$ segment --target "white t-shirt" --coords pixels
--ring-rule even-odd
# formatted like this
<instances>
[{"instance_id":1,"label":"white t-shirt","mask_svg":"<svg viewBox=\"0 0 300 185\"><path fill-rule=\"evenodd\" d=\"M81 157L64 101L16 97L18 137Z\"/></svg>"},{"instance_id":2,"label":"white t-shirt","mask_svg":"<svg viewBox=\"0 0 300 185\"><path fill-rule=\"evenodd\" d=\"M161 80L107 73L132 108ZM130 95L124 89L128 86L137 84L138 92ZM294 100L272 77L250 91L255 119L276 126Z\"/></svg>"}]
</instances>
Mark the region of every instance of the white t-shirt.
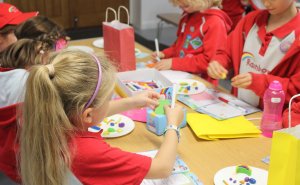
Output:
<instances>
[{"instance_id":1,"label":"white t-shirt","mask_svg":"<svg viewBox=\"0 0 300 185\"><path fill-rule=\"evenodd\" d=\"M23 102L24 98L25 86L29 73L26 70L22 69L16 69L12 70L3 72L0 72L0 107L3 107L11 105L19 102Z\"/></svg>"},{"instance_id":2,"label":"white t-shirt","mask_svg":"<svg viewBox=\"0 0 300 185\"><path fill-rule=\"evenodd\" d=\"M279 63L285 55L287 51L295 40L295 31L292 32L282 39L275 37L277 36L272 36L271 40L263 56L259 54L262 44L262 42L259 37L257 31L258 33L259 28L255 23L249 32L247 37L245 41L243 53L241 60L241 63L239 73L244 73L251 72L259 74L267 74L275 68ZM241 88L238 88L238 98L254 106L259 106L259 98L253 91Z\"/></svg>"}]
</instances>

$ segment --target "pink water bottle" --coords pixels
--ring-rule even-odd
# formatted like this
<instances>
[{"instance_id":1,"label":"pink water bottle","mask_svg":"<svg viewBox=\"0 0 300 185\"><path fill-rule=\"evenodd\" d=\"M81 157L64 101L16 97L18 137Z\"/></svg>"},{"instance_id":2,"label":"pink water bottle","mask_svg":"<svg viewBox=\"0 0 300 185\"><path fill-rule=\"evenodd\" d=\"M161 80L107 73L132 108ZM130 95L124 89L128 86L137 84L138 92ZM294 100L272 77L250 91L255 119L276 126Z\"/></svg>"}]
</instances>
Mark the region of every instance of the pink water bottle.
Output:
<instances>
[{"instance_id":1,"label":"pink water bottle","mask_svg":"<svg viewBox=\"0 0 300 185\"><path fill-rule=\"evenodd\" d=\"M285 94L283 90L282 91L282 86L280 82L278 81L273 81L269 86L269 88L265 91L263 99L264 103L263 116L262 115L261 125L261 129L262 131L264 136L268 137L272 137L273 130L277 130L282 128L282 111L285 99Z\"/></svg>"}]
</instances>

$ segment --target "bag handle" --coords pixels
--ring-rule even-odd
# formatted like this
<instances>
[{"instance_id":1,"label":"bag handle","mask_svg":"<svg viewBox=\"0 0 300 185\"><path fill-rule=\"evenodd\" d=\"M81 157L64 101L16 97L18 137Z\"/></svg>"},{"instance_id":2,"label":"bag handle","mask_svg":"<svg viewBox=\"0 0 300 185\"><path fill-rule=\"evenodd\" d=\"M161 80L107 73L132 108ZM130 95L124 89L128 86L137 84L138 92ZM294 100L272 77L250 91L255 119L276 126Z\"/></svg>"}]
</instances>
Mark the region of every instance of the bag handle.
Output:
<instances>
[{"instance_id":1,"label":"bag handle","mask_svg":"<svg viewBox=\"0 0 300 185\"><path fill-rule=\"evenodd\" d=\"M289 104L288 118L289 128L291 128L291 107L292 101L295 97L296 98L300 96L300 94L297 94L295 95L290 99Z\"/></svg>"},{"instance_id":2,"label":"bag handle","mask_svg":"<svg viewBox=\"0 0 300 185\"><path fill-rule=\"evenodd\" d=\"M129 26L129 13L128 9L124 6L119 6L118 9L118 19L120 23L120 13L121 9L124 9L126 11L127 17L127 23Z\"/></svg>"},{"instance_id":3,"label":"bag handle","mask_svg":"<svg viewBox=\"0 0 300 185\"><path fill-rule=\"evenodd\" d=\"M114 14L114 20L117 20L117 13L113 8L109 7L106 9L106 13L105 22L107 22L108 16L108 14L109 10L113 12Z\"/></svg>"}]
</instances>

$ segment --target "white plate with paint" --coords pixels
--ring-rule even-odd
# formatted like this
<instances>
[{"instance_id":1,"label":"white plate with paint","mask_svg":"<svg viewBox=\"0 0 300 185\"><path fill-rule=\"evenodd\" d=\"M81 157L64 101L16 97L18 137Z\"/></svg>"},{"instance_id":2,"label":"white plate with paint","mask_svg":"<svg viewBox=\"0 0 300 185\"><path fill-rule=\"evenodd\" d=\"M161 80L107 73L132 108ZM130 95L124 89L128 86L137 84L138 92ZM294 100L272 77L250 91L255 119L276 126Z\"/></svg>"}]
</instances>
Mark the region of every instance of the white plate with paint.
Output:
<instances>
[{"instance_id":1,"label":"white plate with paint","mask_svg":"<svg viewBox=\"0 0 300 185\"><path fill-rule=\"evenodd\" d=\"M98 132L101 130L103 130L101 136L105 138L113 138L123 136L128 134L134 129L135 125L134 121L126 116L119 114L115 114L115 115L105 118L103 121L95 126L89 128L88 130L91 132Z\"/></svg>"},{"instance_id":2,"label":"white plate with paint","mask_svg":"<svg viewBox=\"0 0 300 185\"><path fill-rule=\"evenodd\" d=\"M259 168L257 168L250 166L246 166L244 172L238 172L237 174L236 170L237 166L232 166L221 169L217 172L214 177L214 184L217 185L237 185L241 184L248 185L267 185L268 173L267 171ZM252 171L250 176L249 173L243 173L248 171ZM240 165L239 167L243 166L244 165Z\"/></svg>"},{"instance_id":3,"label":"white plate with paint","mask_svg":"<svg viewBox=\"0 0 300 185\"><path fill-rule=\"evenodd\" d=\"M94 53L94 49L90 47L86 46L82 46L78 45L79 46L69 46L68 49L73 50L79 50L89 53Z\"/></svg>"},{"instance_id":4,"label":"white plate with paint","mask_svg":"<svg viewBox=\"0 0 300 185\"><path fill-rule=\"evenodd\" d=\"M92 45L98 48L104 48L104 40L105 39L102 38L98 39L94 41L93 42L92 44L94 44Z\"/></svg>"},{"instance_id":5,"label":"white plate with paint","mask_svg":"<svg viewBox=\"0 0 300 185\"><path fill-rule=\"evenodd\" d=\"M177 94L189 95L202 93L206 88L206 87L203 83L196 80L190 79L184 79L182 80L178 80L174 82L174 83L178 85L177 88L178 89Z\"/></svg>"}]
</instances>

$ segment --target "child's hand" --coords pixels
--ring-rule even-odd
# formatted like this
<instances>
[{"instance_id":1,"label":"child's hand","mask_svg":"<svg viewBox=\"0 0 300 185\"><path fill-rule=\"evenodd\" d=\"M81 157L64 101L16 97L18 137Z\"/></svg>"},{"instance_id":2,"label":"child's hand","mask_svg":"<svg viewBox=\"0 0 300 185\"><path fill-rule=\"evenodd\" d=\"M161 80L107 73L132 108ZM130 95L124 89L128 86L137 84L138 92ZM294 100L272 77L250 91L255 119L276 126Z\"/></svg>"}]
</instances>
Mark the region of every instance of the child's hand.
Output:
<instances>
[{"instance_id":1,"label":"child's hand","mask_svg":"<svg viewBox=\"0 0 300 185\"><path fill-rule=\"evenodd\" d=\"M173 124L177 126L179 126L180 125L182 121L184 116L183 111L183 107L180 105L176 104L174 108L173 109L166 105L164 106L165 114L167 118L168 122L168 124Z\"/></svg>"},{"instance_id":2,"label":"child's hand","mask_svg":"<svg viewBox=\"0 0 300 185\"><path fill-rule=\"evenodd\" d=\"M161 60L161 61L156 63L154 67L158 70L167 70L171 69L172 65L172 59L163 59L165 60Z\"/></svg>"},{"instance_id":3,"label":"child's hand","mask_svg":"<svg viewBox=\"0 0 300 185\"><path fill-rule=\"evenodd\" d=\"M157 63L157 58L156 60L157 57L157 52L153 52L151 55L151 56L154 62L155 60ZM165 58L165 56L163 52L159 52L159 56L158 57L161 59Z\"/></svg>"},{"instance_id":4,"label":"child's hand","mask_svg":"<svg viewBox=\"0 0 300 185\"><path fill-rule=\"evenodd\" d=\"M139 93L134 96L131 97L131 102L133 107L137 108L150 107L151 109L155 109L159 104L158 99L160 98L160 94L154 91L144 91L140 93Z\"/></svg>"},{"instance_id":5,"label":"child's hand","mask_svg":"<svg viewBox=\"0 0 300 185\"><path fill-rule=\"evenodd\" d=\"M207 72L210 77L216 79L225 79L228 73L228 71L217 61L211 61L208 65Z\"/></svg>"},{"instance_id":6,"label":"child's hand","mask_svg":"<svg viewBox=\"0 0 300 185\"><path fill-rule=\"evenodd\" d=\"M249 73L243 73L245 74L240 74L231 79L232 83L230 84L234 87L239 88L245 88L250 87L248 86L252 84L252 75Z\"/></svg>"}]
</instances>

